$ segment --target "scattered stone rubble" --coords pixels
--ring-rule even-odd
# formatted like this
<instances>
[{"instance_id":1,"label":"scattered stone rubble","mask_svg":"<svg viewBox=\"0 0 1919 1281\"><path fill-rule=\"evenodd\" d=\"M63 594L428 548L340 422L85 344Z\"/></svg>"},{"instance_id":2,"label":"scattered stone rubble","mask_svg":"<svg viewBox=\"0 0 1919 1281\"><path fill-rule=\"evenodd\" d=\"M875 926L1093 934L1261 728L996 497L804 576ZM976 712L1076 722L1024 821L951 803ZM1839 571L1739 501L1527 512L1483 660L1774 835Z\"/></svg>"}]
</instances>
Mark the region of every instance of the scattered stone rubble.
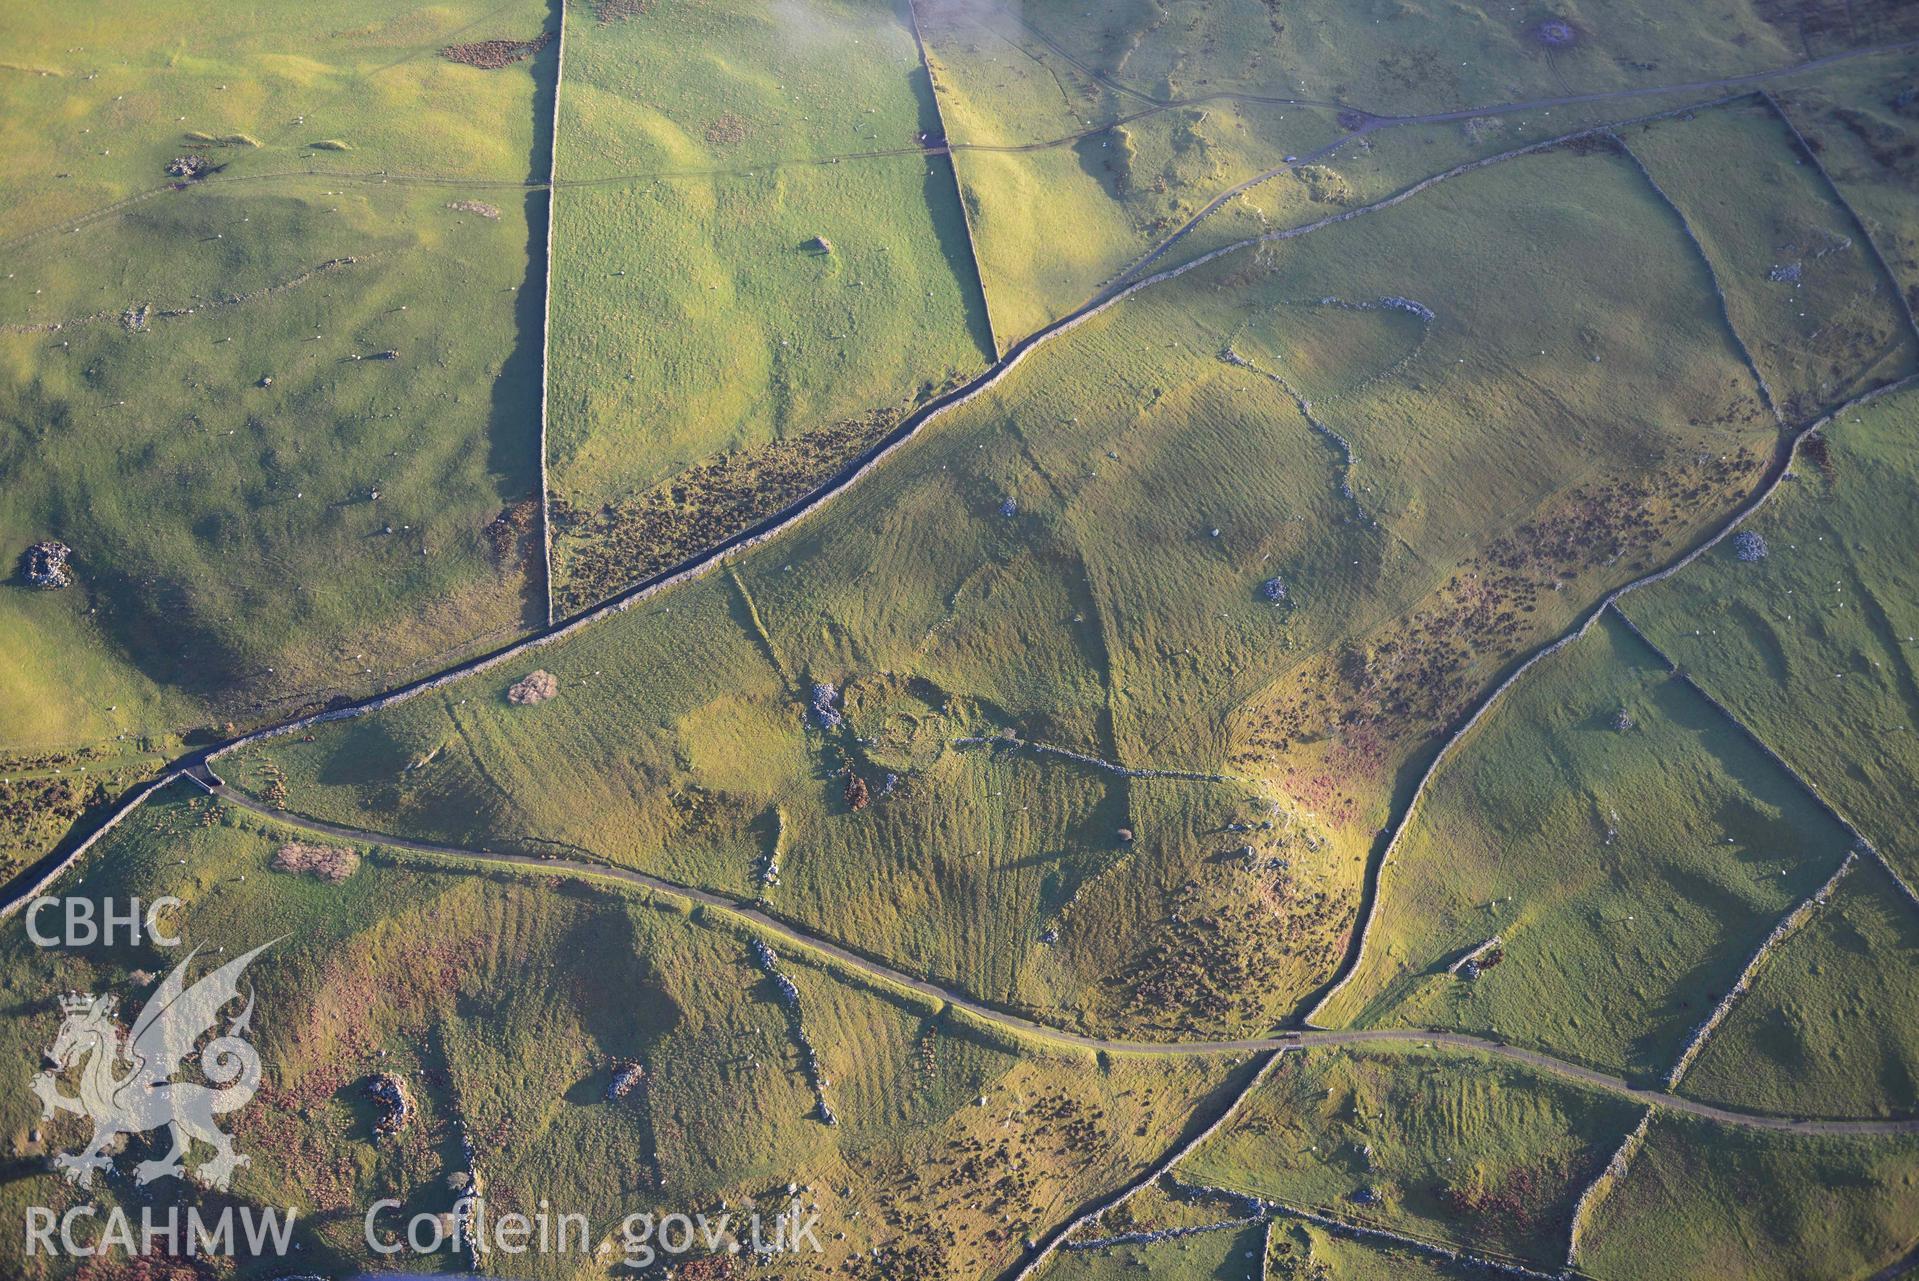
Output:
<instances>
[{"instance_id":1,"label":"scattered stone rubble","mask_svg":"<svg viewBox=\"0 0 1919 1281\"><path fill-rule=\"evenodd\" d=\"M186 179L196 179L211 169L210 161L204 156L189 154L173 158L167 165L165 172L172 177Z\"/></svg>"},{"instance_id":2,"label":"scattered stone rubble","mask_svg":"<svg viewBox=\"0 0 1919 1281\"><path fill-rule=\"evenodd\" d=\"M795 1040L801 1052L807 1077L813 1089L821 1118L829 1126L837 1126L837 1117L830 1105L826 1092L830 1082L824 1075L815 1049L806 1032L799 991L789 978L779 970L777 954L763 941L755 938L751 946L755 961L759 968L772 979L780 993L781 1002L788 1012Z\"/></svg>"},{"instance_id":3,"label":"scattered stone rubble","mask_svg":"<svg viewBox=\"0 0 1919 1281\"><path fill-rule=\"evenodd\" d=\"M1436 319L1436 313L1427 305L1412 299L1400 296L1388 296L1370 301L1351 301L1334 296L1327 296L1320 299L1320 305L1359 311L1388 310L1399 310L1416 316L1429 324Z\"/></svg>"},{"instance_id":4,"label":"scattered stone rubble","mask_svg":"<svg viewBox=\"0 0 1919 1281\"><path fill-rule=\"evenodd\" d=\"M1738 559L1743 562L1755 562L1765 559L1770 553L1764 538L1760 534L1750 531L1742 531L1734 535L1732 542L1733 549Z\"/></svg>"},{"instance_id":5,"label":"scattered stone rubble","mask_svg":"<svg viewBox=\"0 0 1919 1281\"><path fill-rule=\"evenodd\" d=\"M622 1060L615 1063L611 1079L605 1093L606 1101L616 1102L625 1098L635 1090L645 1084L645 1071L639 1063L629 1060Z\"/></svg>"},{"instance_id":6,"label":"scattered stone rubble","mask_svg":"<svg viewBox=\"0 0 1919 1281\"><path fill-rule=\"evenodd\" d=\"M840 699L835 686L822 682L814 684L811 695L811 710L817 722L823 729L830 730L838 728L843 720L843 716L835 705Z\"/></svg>"},{"instance_id":7,"label":"scattered stone rubble","mask_svg":"<svg viewBox=\"0 0 1919 1281\"><path fill-rule=\"evenodd\" d=\"M374 1073L366 1082L365 1093L381 1111L376 1119L375 1132L377 1137L391 1137L399 1133L412 1118L414 1108L401 1078L392 1073Z\"/></svg>"},{"instance_id":8,"label":"scattered stone rubble","mask_svg":"<svg viewBox=\"0 0 1919 1281\"><path fill-rule=\"evenodd\" d=\"M1260 590L1264 599L1271 603L1277 604L1285 602L1288 598L1286 584L1281 576L1276 575L1262 582Z\"/></svg>"},{"instance_id":9,"label":"scattered stone rubble","mask_svg":"<svg viewBox=\"0 0 1919 1281\"><path fill-rule=\"evenodd\" d=\"M23 559L23 573L28 583L37 588L53 590L71 586L72 578L68 565L72 550L65 544L56 540L43 540L29 547Z\"/></svg>"},{"instance_id":10,"label":"scattered stone rubble","mask_svg":"<svg viewBox=\"0 0 1919 1281\"><path fill-rule=\"evenodd\" d=\"M1499 936L1493 936L1471 950L1452 964L1449 969L1454 975L1468 980L1477 979L1484 971L1498 965L1503 958L1503 942Z\"/></svg>"}]
</instances>

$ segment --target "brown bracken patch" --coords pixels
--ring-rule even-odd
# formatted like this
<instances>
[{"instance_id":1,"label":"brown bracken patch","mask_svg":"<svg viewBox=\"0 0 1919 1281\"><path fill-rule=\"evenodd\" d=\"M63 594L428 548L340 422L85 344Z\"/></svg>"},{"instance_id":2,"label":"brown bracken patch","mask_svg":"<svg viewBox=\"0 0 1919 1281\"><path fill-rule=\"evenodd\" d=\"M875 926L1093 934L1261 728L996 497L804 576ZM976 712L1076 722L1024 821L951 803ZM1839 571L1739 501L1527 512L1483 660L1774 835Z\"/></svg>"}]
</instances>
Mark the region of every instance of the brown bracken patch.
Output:
<instances>
[{"instance_id":1,"label":"brown bracken patch","mask_svg":"<svg viewBox=\"0 0 1919 1281\"><path fill-rule=\"evenodd\" d=\"M327 882L336 884L343 881L358 868L359 856L349 848L328 847L296 842L289 842L279 847L269 864L274 870L296 874L305 874Z\"/></svg>"},{"instance_id":2,"label":"brown bracken patch","mask_svg":"<svg viewBox=\"0 0 1919 1281\"><path fill-rule=\"evenodd\" d=\"M530 541L537 534L540 508L539 500L528 498L503 509L484 529L490 556L496 568L513 568L531 557Z\"/></svg>"}]
</instances>

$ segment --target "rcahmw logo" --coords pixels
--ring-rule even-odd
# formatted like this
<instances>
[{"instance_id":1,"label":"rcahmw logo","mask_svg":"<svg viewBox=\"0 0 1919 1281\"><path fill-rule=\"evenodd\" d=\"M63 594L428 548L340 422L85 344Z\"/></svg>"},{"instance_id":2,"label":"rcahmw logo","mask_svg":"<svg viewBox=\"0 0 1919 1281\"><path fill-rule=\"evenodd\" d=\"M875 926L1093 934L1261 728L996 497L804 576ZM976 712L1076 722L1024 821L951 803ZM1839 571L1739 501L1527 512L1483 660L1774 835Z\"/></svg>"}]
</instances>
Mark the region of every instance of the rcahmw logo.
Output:
<instances>
[{"instance_id":1,"label":"rcahmw logo","mask_svg":"<svg viewBox=\"0 0 1919 1281\"><path fill-rule=\"evenodd\" d=\"M115 1019L115 999L74 993L60 998L64 1020L46 1056L49 1065L30 1080L46 1120L64 1112L90 1118L94 1132L81 1151L56 1153L51 1164L78 1187L89 1187L95 1174L112 1169L118 1139L165 1129L171 1146L164 1155L135 1164L135 1183L183 1177L196 1143L213 1150L190 1171L195 1180L218 1190L227 1189L236 1170L248 1162L214 1119L243 1107L255 1096L262 1075L259 1054L245 1038L254 1008L252 993L220 1032L222 1011L242 997L239 978L271 942L249 951L190 984L186 973L197 951L191 952L154 990L124 1035ZM229 1206L207 1219L196 1207L142 1208L138 1232L123 1210L82 1204L57 1215L48 1207L27 1208L26 1253L89 1255L118 1249L127 1254L231 1254L243 1242L252 1253L285 1253L296 1211ZM194 1059L207 1084L172 1079ZM64 1094L61 1083L71 1076L79 1093Z\"/></svg>"}]
</instances>

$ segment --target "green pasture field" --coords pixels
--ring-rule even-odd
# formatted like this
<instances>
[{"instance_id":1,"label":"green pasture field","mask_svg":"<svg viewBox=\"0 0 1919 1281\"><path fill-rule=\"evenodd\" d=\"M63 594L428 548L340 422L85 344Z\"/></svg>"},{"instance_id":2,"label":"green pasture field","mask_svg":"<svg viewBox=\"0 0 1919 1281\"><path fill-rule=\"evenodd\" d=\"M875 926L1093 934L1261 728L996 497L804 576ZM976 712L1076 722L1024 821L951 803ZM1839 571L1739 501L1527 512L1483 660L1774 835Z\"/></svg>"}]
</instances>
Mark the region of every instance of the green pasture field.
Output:
<instances>
[{"instance_id":1,"label":"green pasture field","mask_svg":"<svg viewBox=\"0 0 1919 1281\"><path fill-rule=\"evenodd\" d=\"M1707 1044L1684 1080L1685 1093L1734 1106L1810 1116L1912 1115L1919 1110L1919 913L1915 905L1874 860L1860 862L1801 932L1766 961L1752 987Z\"/></svg>"},{"instance_id":2,"label":"green pasture field","mask_svg":"<svg viewBox=\"0 0 1919 1281\"><path fill-rule=\"evenodd\" d=\"M559 121L548 443L561 612L570 612L713 543L815 486L916 403L986 365L993 351L949 160L920 150L918 135L938 129L905 11L858 0L817 6L653 6L602 22L583 4L570 10Z\"/></svg>"},{"instance_id":3,"label":"green pasture field","mask_svg":"<svg viewBox=\"0 0 1919 1281\"><path fill-rule=\"evenodd\" d=\"M1797 453L1789 479L1741 529L1761 536L1767 555L1744 562L1730 539L1676 576L1625 598L1623 608L1689 675L1798 770L1912 881L1919 873L1919 840L1908 801L1919 781L1919 699L1911 673L1913 635L1919 634L1919 588L1906 534L1919 518L1919 476L1912 458L1919 434L1918 400L1908 390L1844 413Z\"/></svg>"},{"instance_id":4,"label":"green pasture field","mask_svg":"<svg viewBox=\"0 0 1919 1281\"><path fill-rule=\"evenodd\" d=\"M1227 1229L1150 1244L1117 1246L1085 1251L1060 1251L1041 1274L1051 1281L1120 1281L1138 1277L1143 1272L1152 1275L1173 1275L1198 1281L1241 1281L1259 1277L1264 1234L1263 1225Z\"/></svg>"},{"instance_id":5,"label":"green pasture field","mask_svg":"<svg viewBox=\"0 0 1919 1281\"><path fill-rule=\"evenodd\" d=\"M354 695L513 632L541 613L539 571L525 537L490 538L486 527L514 503L537 498L537 277L527 274L538 209L515 194L298 178L176 192L32 249L0 286L1 524L9 570L0 605L10 651L0 739L14 747L57 745L278 717L306 700ZM31 543L49 537L73 547L76 586L52 593L27 586L16 563ZM484 194L493 217L452 207ZM524 524L537 539L537 507Z\"/></svg>"},{"instance_id":6,"label":"green pasture field","mask_svg":"<svg viewBox=\"0 0 1919 1281\"><path fill-rule=\"evenodd\" d=\"M1919 339L1899 305L1896 284L1880 267L1861 228L1795 140L1786 119L1762 100L1746 99L1692 116L1627 130L1620 136L1681 213L1710 261L1733 327L1741 334L1785 421L1798 426L1860 392L1911 373L1919 364Z\"/></svg>"},{"instance_id":7,"label":"green pasture field","mask_svg":"<svg viewBox=\"0 0 1919 1281\"><path fill-rule=\"evenodd\" d=\"M576 1206L604 1228L628 1211L672 1204L775 1208L791 1181L821 1205L831 1268L898 1236L920 1241L927 1276L997 1270L1019 1252L1020 1239L1137 1170L1164 1148L1231 1065L1222 1059L1147 1060L1036 1050L944 1020L918 999L841 981L796 949L778 962L800 989L807 1035L819 1051L840 1125L820 1121L787 1012L736 928L629 894L362 847L358 866L339 883L271 868L274 851L301 832L229 812L183 785L153 800L75 871L74 888L87 895L173 893L185 899L183 941L210 958L278 938L253 969L255 1041L271 1070L255 1103L232 1118L237 1146L253 1158L233 1187L242 1201L300 1206L299 1240L311 1266L368 1267L360 1221L374 1198L396 1196L412 1211L446 1209L467 1138L487 1200L495 1209ZM119 995L130 1013L183 954L157 947L45 951L28 945L17 917L2 941L12 982ZM0 1107L13 1152L34 1155L72 1147L86 1135L83 1121L39 1122L31 1097L21 1090ZM420 1114L396 1139L375 1141L363 1079L377 1070L402 1075ZM9 1183L5 1202L63 1205L79 1193L48 1171ZM53 1035L60 1013L51 1006L15 1020L0 1035L23 1056ZM527 1255L517 1263L529 1277L595 1275L589 1258ZM605 1097L615 1065L640 1062L647 1083L621 1101ZM920 1193L908 1202L892 1194L917 1177Z\"/></svg>"},{"instance_id":8,"label":"green pasture field","mask_svg":"<svg viewBox=\"0 0 1919 1281\"><path fill-rule=\"evenodd\" d=\"M1906 56L1838 67L1805 82L1791 82L1774 95L1783 111L1815 151L1825 171L1871 235L1910 304L1919 304L1919 218L1910 195L1919 178L1919 104L1904 96L1919 73L1919 57L1909 52Z\"/></svg>"},{"instance_id":9,"label":"green pasture field","mask_svg":"<svg viewBox=\"0 0 1919 1281\"><path fill-rule=\"evenodd\" d=\"M355 695L518 629L543 612L543 585L513 537L498 555L484 529L505 507L537 496L538 250L545 211L522 187L545 164L535 72L551 77L550 53L490 71L441 56L451 42L538 37L549 16L543 4L439 6L399 15L378 5L256 9L237 32L232 12L144 3L10 14L6 70L0 72L0 233L8 259L0 290L0 523L0 634L13 660L0 680L0 741L10 753L176 734L208 722L270 720L309 700ZM73 547L77 587L56 593L30 591L17 572L27 545L51 536ZM185 156L208 166L197 179L170 177L166 166Z\"/></svg>"},{"instance_id":10,"label":"green pasture field","mask_svg":"<svg viewBox=\"0 0 1919 1281\"><path fill-rule=\"evenodd\" d=\"M1430 1240L1554 1268L1562 1261L1573 1205L1636 1118L1632 1103L1581 1089L1494 1060L1410 1048L1367 1054L1315 1050L1289 1056L1226 1127L1181 1163L1182 1177Z\"/></svg>"},{"instance_id":11,"label":"green pasture field","mask_svg":"<svg viewBox=\"0 0 1919 1281\"><path fill-rule=\"evenodd\" d=\"M1660 1115L1628 1172L1586 1225L1577 1262L1582 1270L1601 1278L1715 1275L1761 1278L1868 1276L1902 1258L1911 1248L1911 1225L1919 1211L1919 1143L1912 1137L1811 1137L1750 1130L1730 1131L1692 1118Z\"/></svg>"},{"instance_id":12,"label":"green pasture field","mask_svg":"<svg viewBox=\"0 0 1919 1281\"><path fill-rule=\"evenodd\" d=\"M1345 13L1279 18L1255 6L1159 7L1150 14L1121 6L1101 10L1102 27L1052 5L1014 6L935 0L919 10L985 280L1001 343L1042 326L1110 286L1218 197L1260 175L1268 176L1211 212L1154 264L1167 267L1228 243L1299 224L1384 196L1453 165L1627 115L1656 112L1713 96L1711 89L1600 102L1560 101L1568 64L1601 69L1610 53L1507 49L1516 64L1549 80L1533 94L1514 81L1470 99L1498 113L1389 128L1344 141L1329 157L1316 156L1362 118L1339 113L1342 102L1291 84L1272 49L1313 24L1338 27L1339 65L1353 49L1369 51L1381 28ZM1375 111L1393 115L1429 73L1446 74L1424 43ZM1191 54L1199 38L1206 76L1160 66L1154 50L1171 38ZM1457 23L1446 38L1485 41L1454 15L1416 15L1421 24ZM1745 53L1726 47L1736 61L1764 59L1748 35ZM1510 112L1505 104L1535 99L1539 106ZM1504 12L1483 24L1512 25ZM1401 4L1395 23L1414 16ZM1524 24L1498 37L1524 36ZM1318 50L1309 65L1328 65Z\"/></svg>"},{"instance_id":13,"label":"green pasture field","mask_svg":"<svg viewBox=\"0 0 1919 1281\"><path fill-rule=\"evenodd\" d=\"M1621 159L1555 152L1475 174L1386 213L1221 261L1120 304L928 431L824 512L718 573L519 662L380 714L262 750L287 773L291 808L347 823L464 843L577 849L734 894L754 893L769 853L783 872L768 901L822 930L1002 998L1103 1020L1138 994L1086 989L1139 969L1198 969L1133 1017L1257 1026L1329 976L1357 902L1360 851L1384 818L1389 771L1460 704L1404 709L1380 695L1355 745L1332 741L1308 719L1345 710L1287 706L1283 733L1260 719L1292 692L1338 687L1343 639L1367 636L1366 681L1339 698L1359 702L1423 673L1392 644L1395 627L1446 636L1446 699L1462 700L1506 660L1682 538L1736 494L1767 425L1702 289L1661 295L1638 276L1670 280L1684 246ZM1266 372L1325 316L1363 367L1336 369L1337 343L1316 347L1327 416L1358 448L1357 493L1379 512L1377 529L1341 491L1341 457ZM1004 730L1131 767L1219 774L1224 785L1132 780L1055 758L992 764L953 741ZM1524 237L1544 256L1575 239L1548 295L1516 312L1500 295L1534 288ZM1179 895L1233 939L1232 955L1212 955L1169 916ZM842 689L853 732L805 728L813 684ZM508 704L503 691L538 665L559 676L562 695L535 708ZM1429 299L1432 333L1400 309L1327 304L1330 294L1358 303L1396 295ZM876 791L892 773L900 789L857 813L843 799L849 767ZM1473 467L1474 451L1527 442L1519 471ZM1551 420L1505 388L1514 378L1554 388ZM1522 522L1492 512L1539 512L1526 552L1498 550ZM1439 275L1422 284L1389 263L1411 255ZM1261 586L1277 573L1292 589L1277 609ZM1514 209L1517 193L1544 188L1568 194ZM1251 998L1227 1010L1204 978ZM1501 558L1492 596L1457 576L1491 574ZM1275 933L1283 961L1250 964ZM1485 604L1511 592L1506 620ZM1550 534L1554 560L1530 551Z\"/></svg>"},{"instance_id":14,"label":"green pasture field","mask_svg":"<svg viewBox=\"0 0 1919 1281\"><path fill-rule=\"evenodd\" d=\"M223 181L311 171L459 176L517 184L545 166L529 160L545 125L535 95L550 103L553 49L500 69L462 65L439 55L446 46L492 40L531 41L557 24L557 12L540 0L459 0L404 9L370 0L315 6L269 0L238 15L227 6L185 6L161 0L24 8L7 15L7 46L0 67L0 150L8 161L0 181L0 245L38 233L36 254L72 252L64 227L131 197L167 201L168 163L180 155L203 154Z\"/></svg>"},{"instance_id":15,"label":"green pasture field","mask_svg":"<svg viewBox=\"0 0 1919 1281\"><path fill-rule=\"evenodd\" d=\"M1458 1278L1482 1276L1484 1270L1472 1264L1449 1262L1409 1248L1336 1234L1309 1223L1281 1218L1274 1222L1270 1244L1270 1277L1286 1281L1454 1281Z\"/></svg>"},{"instance_id":16,"label":"green pasture field","mask_svg":"<svg viewBox=\"0 0 1919 1281\"><path fill-rule=\"evenodd\" d=\"M1042 327L1091 298L1225 189L1279 166L1286 154L1312 151L1338 135L1329 113L1225 99L1163 106L1112 89L1092 79L1032 35L1013 11L997 6L941 1L920 6L920 18L949 139L953 142L983 276L1001 346Z\"/></svg>"},{"instance_id":17,"label":"green pasture field","mask_svg":"<svg viewBox=\"0 0 1919 1281\"><path fill-rule=\"evenodd\" d=\"M1407 115L1698 81L1784 67L1813 56L1912 38L1916 31L1910 11L1890 2L1858 5L1851 23L1829 24L1803 37L1796 12L1782 9L1768 22L1764 5L1743 3L1710 12L1650 5L1641 0L1585 0L1548 7L1503 3L1443 4L1433 0L1376 0L1280 10L1249 0L1221 4L1124 2L1089 11L1072 0L1040 0L1019 6L1019 17L1091 72L1161 98L1225 89L1328 103L1383 115ZM1542 37L1542 24L1553 18L1569 24L1572 37L1559 45Z\"/></svg>"},{"instance_id":18,"label":"green pasture field","mask_svg":"<svg viewBox=\"0 0 1919 1281\"><path fill-rule=\"evenodd\" d=\"M1333 1025L1442 1027L1486 1034L1649 1081L1662 1080L1686 1042L1779 919L1825 881L1843 858L1851 838L1803 788L1609 614L1592 632L1525 674L1433 779L1381 879L1365 961L1321 1017ZM1473 979L1449 968L1494 938L1500 955Z\"/></svg>"}]
</instances>

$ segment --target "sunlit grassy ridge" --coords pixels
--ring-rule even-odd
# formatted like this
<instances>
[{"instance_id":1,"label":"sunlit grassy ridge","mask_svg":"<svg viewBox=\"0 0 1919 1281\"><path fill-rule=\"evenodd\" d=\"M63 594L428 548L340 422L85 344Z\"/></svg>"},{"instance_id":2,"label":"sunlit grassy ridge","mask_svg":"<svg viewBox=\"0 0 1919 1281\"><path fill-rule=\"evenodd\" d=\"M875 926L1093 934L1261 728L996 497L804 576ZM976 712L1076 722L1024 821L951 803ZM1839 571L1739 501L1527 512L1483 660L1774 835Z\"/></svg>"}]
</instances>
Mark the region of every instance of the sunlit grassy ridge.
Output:
<instances>
[{"instance_id":1,"label":"sunlit grassy ridge","mask_svg":"<svg viewBox=\"0 0 1919 1281\"><path fill-rule=\"evenodd\" d=\"M492 71L455 64L438 50L464 35L537 37L548 15L541 5L424 9L402 18L364 6L316 12L271 4L242 32L227 12L134 3L106 17L80 11L10 15L8 55L59 73L4 72L0 154L8 159L0 234L11 238L0 293L0 544L10 581L0 592L0 629L10 653L0 737L9 746L64 744L282 715L300 700L355 693L521 627L538 580L527 572L520 532L496 542L482 531L505 507L537 496L537 279L527 275L544 214L518 189L534 166L537 59ZM73 547L77 586L60 593L30 592L14 571L27 545L49 537ZM373 175L425 170L459 181L407 188ZM204 165L197 180L168 175L176 159ZM350 151L312 150L312 140L345 139Z\"/></svg>"},{"instance_id":2,"label":"sunlit grassy ridge","mask_svg":"<svg viewBox=\"0 0 1919 1281\"><path fill-rule=\"evenodd\" d=\"M977 3L936 0L919 9L950 141L965 148L956 155L988 295L1002 343L1031 332L1086 301L1224 190L1279 165L1285 154L1312 151L1337 135L1329 113L1228 100L1163 110L1093 79L1040 40L1007 8ZM1304 187L1291 182L1299 205L1311 206ZM1236 219L1238 235L1255 229L1248 219Z\"/></svg>"},{"instance_id":3,"label":"sunlit grassy ridge","mask_svg":"<svg viewBox=\"0 0 1919 1281\"><path fill-rule=\"evenodd\" d=\"M602 22L586 4L571 7L559 120L548 449L553 494L562 511L557 559L563 609L581 606L715 542L825 480L849 451L870 442L918 400L986 364L992 350L948 160L919 152L920 133L937 129L910 26L889 2L652 7Z\"/></svg>"}]
</instances>

